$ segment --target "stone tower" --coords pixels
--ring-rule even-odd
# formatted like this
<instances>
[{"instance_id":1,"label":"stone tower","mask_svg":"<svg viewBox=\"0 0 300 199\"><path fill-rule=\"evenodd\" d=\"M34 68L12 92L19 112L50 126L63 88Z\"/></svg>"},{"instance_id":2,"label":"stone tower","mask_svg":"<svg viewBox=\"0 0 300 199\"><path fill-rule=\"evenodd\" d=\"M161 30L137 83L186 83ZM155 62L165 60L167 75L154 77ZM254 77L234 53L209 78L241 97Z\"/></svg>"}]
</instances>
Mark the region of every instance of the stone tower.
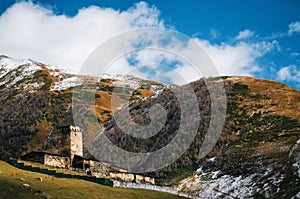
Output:
<instances>
[{"instance_id":1,"label":"stone tower","mask_svg":"<svg viewBox=\"0 0 300 199\"><path fill-rule=\"evenodd\" d=\"M72 126L72 125L68 128L70 128L70 157L72 161L74 157L74 155L83 156L83 147L82 134L81 129L77 126Z\"/></svg>"},{"instance_id":2,"label":"stone tower","mask_svg":"<svg viewBox=\"0 0 300 199\"><path fill-rule=\"evenodd\" d=\"M58 130L49 134L42 151L46 152L63 156L69 157L71 162L69 163L72 163L74 156L74 155L83 156L83 146L82 133L80 127L71 125L70 125L59 127Z\"/></svg>"}]
</instances>

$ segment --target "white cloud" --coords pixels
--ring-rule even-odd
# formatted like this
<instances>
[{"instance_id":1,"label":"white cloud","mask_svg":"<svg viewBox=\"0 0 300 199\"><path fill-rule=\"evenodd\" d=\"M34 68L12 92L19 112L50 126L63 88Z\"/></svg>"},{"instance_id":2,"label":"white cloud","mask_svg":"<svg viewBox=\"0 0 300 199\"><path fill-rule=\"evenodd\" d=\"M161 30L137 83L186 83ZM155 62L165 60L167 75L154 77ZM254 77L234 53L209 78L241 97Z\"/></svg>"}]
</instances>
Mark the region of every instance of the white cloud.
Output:
<instances>
[{"instance_id":1,"label":"white cloud","mask_svg":"<svg viewBox=\"0 0 300 199\"><path fill-rule=\"evenodd\" d=\"M253 73L261 70L261 68L258 64L256 60L275 48L277 42L263 42L253 43L239 42L234 45L223 43L219 45L212 45L209 41L196 39L198 43L207 53L211 58L215 65L220 75L252 75Z\"/></svg>"},{"instance_id":2,"label":"white cloud","mask_svg":"<svg viewBox=\"0 0 300 199\"><path fill-rule=\"evenodd\" d=\"M299 33L300 31L300 22L298 21L290 23L288 27L289 27L288 34L289 35L291 35L295 33Z\"/></svg>"},{"instance_id":3,"label":"white cloud","mask_svg":"<svg viewBox=\"0 0 300 199\"><path fill-rule=\"evenodd\" d=\"M295 82L300 83L300 70L294 65L289 65L291 66L287 66L280 69L277 73L277 79L281 81L291 81Z\"/></svg>"},{"instance_id":4,"label":"white cloud","mask_svg":"<svg viewBox=\"0 0 300 199\"><path fill-rule=\"evenodd\" d=\"M298 21L297 21L290 23L288 26L288 30L283 32L279 32L273 33L271 35L266 37L265 39L277 39L282 38L293 35L295 33L300 33L300 22Z\"/></svg>"},{"instance_id":5,"label":"white cloud","mask_svg":"<svg viewBox=\"0 0 300 199\"><path fill-rule=\"evenodd\" d=\"M246 29L244 30L239 32L238 36L236 36L236 39L239 40L249 38L253 36L254 36L254 32L249 30L250 29Z\"/></svg>"},{"instance_id":6,"label":"white cloud","mask_svg":"<svg viewBox=\"0 0 300 199\"><path fill-rule=\"evenodd\" d=\"M155 7L151 7L143 2L137 4L127 10L122 12L109 8L92 7L81 9L74 17L70 17L63 15L56 15L50 10L34 4L26 2L21 2L15 4L0 16L0 37L0 54L4 54L18 58L31 58L46 63L77 71L91 52L100 44L110 38L122 32L136 28L147 27L165 27L164 21L160 19L160 12ZM261 42L251 43L241 40L253 36L255 33L247 29L240 32L236 38L240 39L233 44L223 43L219 45L213 44L207 40L194 38L193 40L197 42L207 53L215 64L220 75L250 75L262 69L256 60L278 46L278 42ZM176 68L173 72L162 69L157 70L157 79L164 75L170 78L175 73L182 77L180 78L173 76L175 84L179 78L182 84L197 79L202 75L186 63L176 64ZM152 68L161 66L161 63L167 64L176 58L172 55L165 53L150 51L142 51L137 53L136 58L140 65L145 65L150 63ZM149 76L133 68L125 57L121 57L113 63L107 72L115 74L124 74L132 72L137 75L144 78ZM195 57L199 56L193 50L189 45L185 46L173 41L170 45L179 52L183 52Z\"/></svg>"},{"instance_id":7,"label":"white cloud","mask_svg":"<svg viewBox=\"0 0 300 199\"><path fill-rule=\"evenodd\" d=\"M80 9L75 17L70 17L63 15L56 15L50 10L35 4L28 2L21 2L15 4L0 16L0 54L4 54L18 58L31 58L46 63L75 70L79 69L81 65L90 53L100 44L104 41L120 33L131 29L143 27L164 27L164 22L159 19L159 11L154 7L150 7L144 2L140 2L127 10L122 12L108 8L92 7Z\"/></svg>"},{"instance_id":8,"label":"white cloud","mask_svg":"<svg viewBox=\"0 0 300 199\"><path fill-rule=\"evenodd\" d=\"M257 60L272 50L278 47L277 41L267 42L262 41L256 43L238 42L234 45L223 43L219 45L213 44L206 40L202 40L195 38L190 40L195 42L204 50L214 63L219 75L245 75L252 76L256 72L263 70L263 67L259 65ZM184 84L198 79L205 74L206 69L204 67L210 66L209 62L204 61L195 68L190 64L178 57L155 51L142 51L137 54L136 59L139 65L144 65L148 63L153 63L158 64L155 66L166 67L161 64L163 60L164 63L176 61L175 70L166 72L164 75L172 79L174 84ZM174 52L179 52L180 55L185 55L189 57L199 58L200 54L190 45L183 46L179 44L177 45L173 41L172 46Z\"/></svg>"}]
</instances>

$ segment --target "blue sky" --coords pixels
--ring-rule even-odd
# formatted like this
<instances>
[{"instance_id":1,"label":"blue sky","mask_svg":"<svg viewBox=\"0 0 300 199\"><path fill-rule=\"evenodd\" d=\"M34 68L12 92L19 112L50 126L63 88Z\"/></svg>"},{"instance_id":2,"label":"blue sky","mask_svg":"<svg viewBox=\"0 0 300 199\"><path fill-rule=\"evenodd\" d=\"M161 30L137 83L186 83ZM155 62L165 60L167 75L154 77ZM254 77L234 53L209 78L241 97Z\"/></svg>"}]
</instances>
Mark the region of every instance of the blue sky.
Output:
<instances>
[{"instance_id":1,"label":"blue sky","mask_svg":"<svg viewBox=\"0 0 300 199\"><path fill-rule=\"evenodd\" d=\"M300 1L294 0L278 1L264 0L266 1L210 0L205 1L189 0L182 1L166 0L161 1L147 0L146 4L140 5L139 1L125 0L73 0L72 2L64 0L34 0L27 4L21 4L25 1L2 0L0 6L0 36L6 40L0 42L0 54L5 54L18 58L31 58L51 64L66 66L68 62L64 60L56 62L59 50L66 51L62 46L52 44L59 36L59 32L50 34L44 32L42 23L31 20L39 17L45 21L54 33L54 27L59 26L59 19L52 16L60 16L62 20L75 19L65 23L72 24L69 28L75 32L81 30L76 25L81 26L88 24L81 21L87 20L82 16L96 19L115 16L116 26L104 25L101 31L105 32L97 42L107 39L108 35L114 35L122 31L138 27L144 27L143 21L149 26L161 26L174 29L198 40L204 47L218 65L226 64L228 66L220 66L220 74L248 75L280 81L300 90ZM30 35L38 35L45 34L37 44L49 45L46 41L50 40L48 52L44 47L42 51L37 47L30 48ZM77 18L79 11L92 5L97 6L103 10L88 10ZM6 37L13 35L17 31L23 38L17 38L10 42ZM28 26L24 25L26 17L32 21ZM34 15L34 9L41 10L40 15ZM20 46L13 42L27 40ZM70 56L76 55L73 48L69 52ZM21 18L25 20L22 25L17 23ZM84 40L81 41L81 50L85 47ZM22 27L25 33L21 33L17 27ZM10 7L14 7L10 13L6 10ZM65 30L60 34L65 35L69 32ZM73 39L78 41L79 35ZM234 57L224 57L223 54ZM237 68L232 70L235 63ZM135 6L137 2L140 6ZM140 14L139 10L144 10ZM76 52L83 54L85 52ZM239 59L249 60L244 61Z\"/></svg>"}]
</instances>

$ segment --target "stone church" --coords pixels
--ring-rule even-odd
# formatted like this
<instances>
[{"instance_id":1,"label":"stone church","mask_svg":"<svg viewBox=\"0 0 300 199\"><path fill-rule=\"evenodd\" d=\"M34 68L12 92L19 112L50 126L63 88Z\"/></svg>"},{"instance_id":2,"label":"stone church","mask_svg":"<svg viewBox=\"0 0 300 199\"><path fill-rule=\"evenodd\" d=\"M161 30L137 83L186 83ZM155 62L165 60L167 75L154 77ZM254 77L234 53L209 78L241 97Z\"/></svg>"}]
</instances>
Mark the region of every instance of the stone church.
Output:
<instances>
[{"instance_id":1,"label":"stone church","mask_svg":"<svg viewBox=\"0 0 300 199\"><path fill-rule=\"evenodd\" d=\"M55 132L51 131L48 136L46 140L40 150L30 152L21 158L26 160L39 162L46 165L57 167L68 168L72 167L72 165L75 156L79 156L83 157L82 133L79 127L70 125L61 127Z\"/></svg>"},{"instance_id":2,"label":"stone church","mask_svg":"<svg viewBox=\"0 0 300 199\"><path fill-rule=\"evenodd\" d=\"M69 168L78 169L86 172L90 175L98 177L112 178L124 181L134 181L140 183L148 183L155 184L154 178L129 173L125 170L120 168L113 167L106 163L100 162L93 157L83 146L82 134L81 129L77 126L70 125L66 126L62 126L55 131L51 131L48 136L46 140L43 144L39 150L33 151L21 157L22 160L41 163L45 165L60 168L62 168L71 169Z\"/></svg>"}]
</instances>

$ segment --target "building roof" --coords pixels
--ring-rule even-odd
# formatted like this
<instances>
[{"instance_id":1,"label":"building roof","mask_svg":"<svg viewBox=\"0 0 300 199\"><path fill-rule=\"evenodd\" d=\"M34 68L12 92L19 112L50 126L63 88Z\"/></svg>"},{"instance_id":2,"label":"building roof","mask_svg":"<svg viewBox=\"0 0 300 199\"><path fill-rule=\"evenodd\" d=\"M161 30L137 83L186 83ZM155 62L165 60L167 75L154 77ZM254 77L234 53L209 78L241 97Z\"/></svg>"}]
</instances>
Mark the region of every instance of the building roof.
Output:
<instances>
[{"instance_id":1,"label":"building roof","mask_svg":"<svg viewBox=\"0 0 300 199\"><path fill-rule=\"evenodd\" d=\"M39 155L46 155L44 154L55 156L64 157L68 157L66 156L57 154L41 151L32 151L28 153L22 156L21 155L21 159L24 157L34 154Z\"/></svg>"}]
</instances>

